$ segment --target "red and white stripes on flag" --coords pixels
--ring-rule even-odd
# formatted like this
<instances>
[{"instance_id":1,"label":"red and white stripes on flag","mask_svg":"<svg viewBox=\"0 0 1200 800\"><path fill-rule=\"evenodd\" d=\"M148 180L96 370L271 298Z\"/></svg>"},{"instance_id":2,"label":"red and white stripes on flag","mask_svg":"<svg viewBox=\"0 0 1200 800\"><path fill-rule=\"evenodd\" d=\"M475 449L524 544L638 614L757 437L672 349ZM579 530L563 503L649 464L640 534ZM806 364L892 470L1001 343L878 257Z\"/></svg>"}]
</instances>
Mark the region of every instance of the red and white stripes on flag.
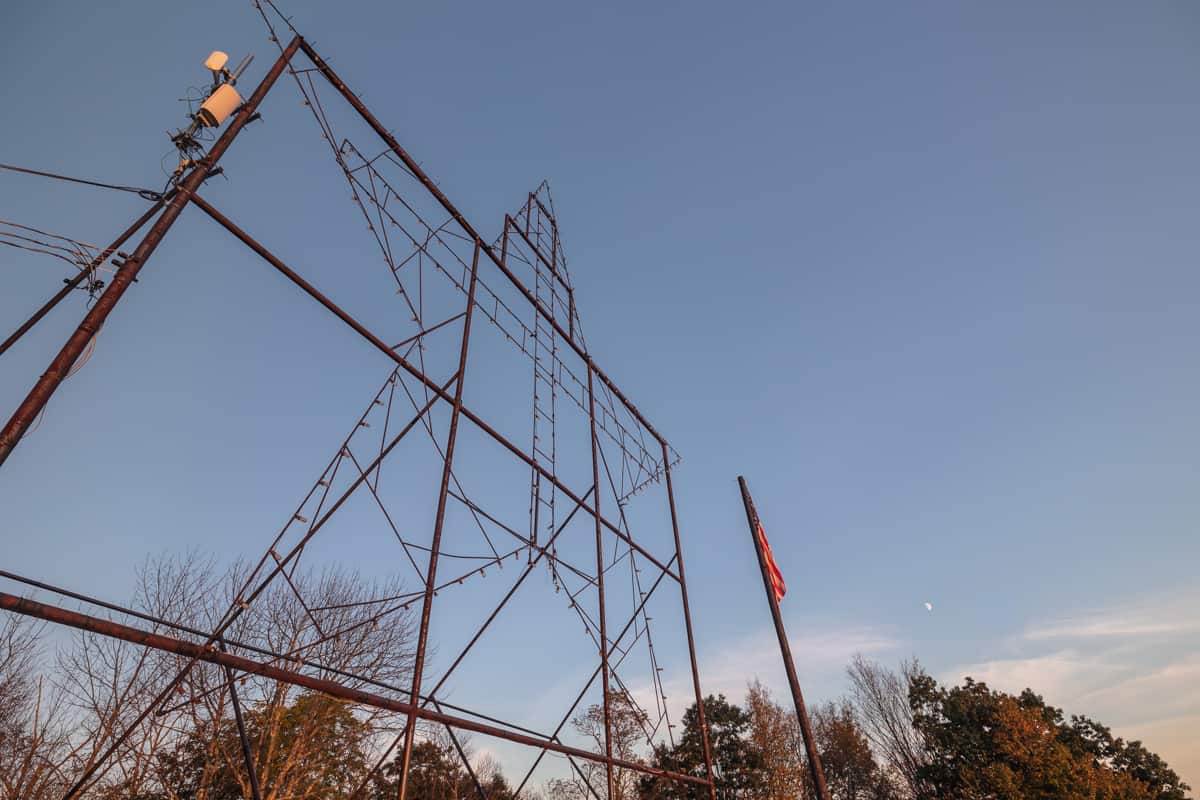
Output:
<instances>
[{"instance_id":1,"label":"red and white stripes on flag","mask_svg":"<svg viewBox=\"0 0 1200 800\"><path fill-rule=\"evenodd\" d=\"M786 585L774 558L761 522L758 522L757 533L763 552L776 602L781 601L786 593Z\"/></svg>"}]
</instances>

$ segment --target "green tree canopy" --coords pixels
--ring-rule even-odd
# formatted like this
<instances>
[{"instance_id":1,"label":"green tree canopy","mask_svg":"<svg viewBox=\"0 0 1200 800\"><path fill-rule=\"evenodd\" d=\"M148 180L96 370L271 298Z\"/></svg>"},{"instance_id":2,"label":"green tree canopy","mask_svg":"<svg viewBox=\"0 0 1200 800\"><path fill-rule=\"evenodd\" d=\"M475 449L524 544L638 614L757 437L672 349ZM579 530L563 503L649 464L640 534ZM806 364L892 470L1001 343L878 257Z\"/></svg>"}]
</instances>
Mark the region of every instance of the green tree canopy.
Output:
<instances>
[{"instance_id":1,"label":"green tree canopy","mask_svg":"<svg viewBox=\"0 0 1200 800\"><path fill-rule=\"evenodd\" d=\"M709 736L718 800L737 800L760 797L765 790L767 779L762 753L753 745L748 735L751 724L751 716L738 706L727 701L724 695L709 696L703 700ZM665 770L706 778L704 751L697 707L694 703L683 715L683 732L674 748L659 744L654 751L654 765ZM642 800L705 800L709 794L704 787L663 779L646 777L639 783Z\"/></svg>"}]
</instances>

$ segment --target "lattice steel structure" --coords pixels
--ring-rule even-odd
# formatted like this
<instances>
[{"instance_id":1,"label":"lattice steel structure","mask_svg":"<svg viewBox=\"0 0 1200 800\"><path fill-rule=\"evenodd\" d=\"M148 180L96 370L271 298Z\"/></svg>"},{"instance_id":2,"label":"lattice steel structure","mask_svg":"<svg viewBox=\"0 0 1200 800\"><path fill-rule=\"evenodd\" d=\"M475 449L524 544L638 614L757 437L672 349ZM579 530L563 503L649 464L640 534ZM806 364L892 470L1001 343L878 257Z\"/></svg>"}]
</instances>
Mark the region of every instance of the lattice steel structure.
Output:
<instances>
[{"instance_id":1,"label":"lattice steel structure","mask_svg":"<svg viewBox=\"0 0 1200 800\"><path fill-rule=\"evenodd\" d=\"M259 675L402 716L399 734L379 760L398 759L402 800L419 721L444 726L472 777L474 773L455 733L465 731L505 739L540 751L518 788L519 795L546 753L562 756L596 799L614 797L614 769L683 781L716 798L671 478L678 455L589 355L549 188L544 182L503 219L498 237L487 241L295 28L286 43L276 36L274 7L263 14L281 54L201 162L105 250L0 222L0 243L35 247L80 268L59 296L84 282L96 292L94 305L0 435L0 463L16 446L185 207L195 205L387 359L391 366L380 387L262 554L214 627L199 629L7 573L3 577L101 607L125 621L97 617L0 592L0 607L175 654L183 659L176 675L75 782L68 798L85 788L142 720L166 707L201 663L220 666L226 679L211 690L230 693L242 728L236 692L238 673ZM395 343L370 330L198 193L217 163L285 71L295 80L389 273L410 334ZM595 669L552 732L446 700L447 684L528 579L541 574L543 591L575 617L595 655ZM674 774L614 756L610 720L613 697L638 705L646 742L674 741L649 607L664 583L675 586L705 754L703 774ZM353 505L395 541L396 560L415 577L416 590L367 600L368 613L346 626L337 606L319 606L293 582L300 564L324 557L322 533ZM409 686L391 685L321 661L320 645L419 612ZM460 591L508 564L518 575L498 602L483 607L453 659L435 680L430 669L431 625L441 593ZM294 594L311 624L308 638L285 652L241 644L236 633L266 590L282 584ZM564 727L593 690L602 700L605 728L603 748L568 743ZM468 365L472 355L483 351L491 368L502 352L525 366L495 371L488 392L472 393ZM103 286L96 269L157 214L150 229ZM593 785L580 763L602 764L606 786ZM628 678L638 653L649 675L640 687ZM413 498L424 490L432 495L422 528ZM532 398L519 420L505 390ZM5 349L57 302L54 298L4 344ZM358 126L353 141L342 129Z\"/></svg>"}]
</instances>

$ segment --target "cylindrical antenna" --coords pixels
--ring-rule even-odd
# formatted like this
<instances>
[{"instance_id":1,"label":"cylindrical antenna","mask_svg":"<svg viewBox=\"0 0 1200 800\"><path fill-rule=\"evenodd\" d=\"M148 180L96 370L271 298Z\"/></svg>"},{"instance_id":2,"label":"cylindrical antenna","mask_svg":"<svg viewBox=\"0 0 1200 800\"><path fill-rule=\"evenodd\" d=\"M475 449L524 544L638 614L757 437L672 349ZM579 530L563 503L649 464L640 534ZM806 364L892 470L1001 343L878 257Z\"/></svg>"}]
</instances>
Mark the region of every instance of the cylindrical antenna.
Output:
<instances>
[{"instance_id":1,"label":"cylindrical antenna","mask_svg":"<svg viewBox=\"0 0 1200 800\"><path fill-rule=\"evenodd\" d=\"M229 83L236 83L243 71L247 68L254 58L253 54L247 54L233 71L229 80Z\"/></svg>"}]
</instances>

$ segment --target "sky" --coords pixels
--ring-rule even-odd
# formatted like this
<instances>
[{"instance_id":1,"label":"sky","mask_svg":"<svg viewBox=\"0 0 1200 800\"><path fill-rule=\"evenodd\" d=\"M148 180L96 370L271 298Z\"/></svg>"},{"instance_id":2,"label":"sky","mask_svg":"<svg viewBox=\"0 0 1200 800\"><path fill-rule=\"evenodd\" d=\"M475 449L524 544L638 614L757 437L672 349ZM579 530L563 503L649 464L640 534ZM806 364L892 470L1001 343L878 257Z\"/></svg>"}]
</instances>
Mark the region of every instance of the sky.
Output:
<instances>
[{"instance_id":1,"label":"sky","mask_svg":"<svg viewBox=\"0 0 1200 800\"><path fill-rule=\"evenodd\" d=\"M846 690L845 664L856 651L890 664L913 655L944 681L970 675L1009 691L1031 686L1053 704L1094 717L1164 756L1193 787L1200 784L1200 588L1197 321L1200 189L1198 9L1193 3L625 3L578 7L552 3L303 3L283 8L486 236L544 178L549 179L591 354L682 455L674 475L703 687L739 698L755 675L781 694L785 686L735 480L746 475L789 589L782 608L808 699L831 700ZM0 471L2 567L118 600L128 598L135 567L149 552L258 555L282 512L305 491L391 366L294 293L194 210L188 209L104 330L89 364L60 389L41 423ZM258 80L274 54L250 2L97 4L16 0L0 10L4 162L130 185L159 187L185 90L206 80L201 61L214 48L257 55L247 79ZM387 326L391 305L353 267L373 257L331 160L291 83L280 82L205 194L360 314ZM0 173L0 218L103 244L145 207L138 197ZM84 310L76 296L0 360L0 406L14 409ZM65 265L14 250L3 254L0 318L12 328L59 285ZM677 648L669 658L668 693L685 699L688 677ZM550 691L516 671L510 677L514 698Z\"/></svg>"}]
</instances>

